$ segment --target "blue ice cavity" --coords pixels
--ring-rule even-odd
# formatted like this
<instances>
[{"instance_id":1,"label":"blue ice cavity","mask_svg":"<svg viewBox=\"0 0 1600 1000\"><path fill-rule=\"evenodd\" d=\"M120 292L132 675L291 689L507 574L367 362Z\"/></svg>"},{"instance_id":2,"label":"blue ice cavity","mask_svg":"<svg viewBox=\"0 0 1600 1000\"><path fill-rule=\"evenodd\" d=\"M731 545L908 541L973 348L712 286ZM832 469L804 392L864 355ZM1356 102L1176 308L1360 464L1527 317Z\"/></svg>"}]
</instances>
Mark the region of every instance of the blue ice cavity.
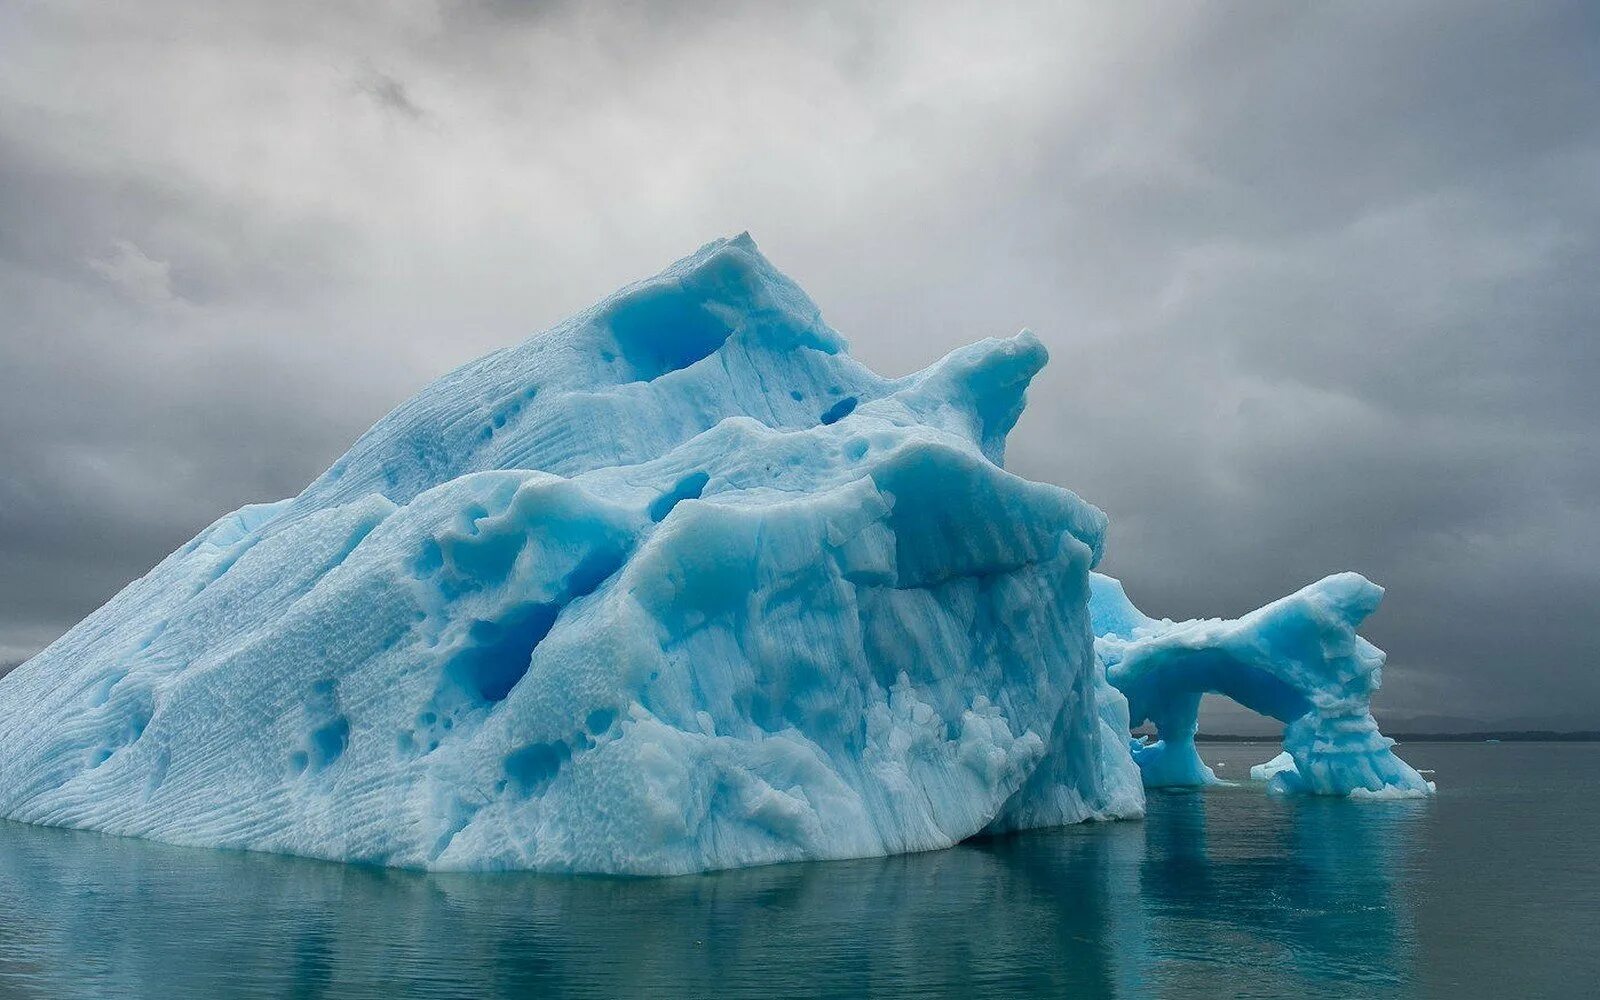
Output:
<instances>
[{"instance_id":1,"label":"blue ice cavity","mask_svg":"<svg viewBox=\"0 0 1600 1000\"><path fill-rule=\"evenodd\" d=\"M1106 517L1068 490L1023 480L1001 469L1005 441L1047 352L1032 334L974 344L907 378L884 379L853 360L806 296L742 237L717 242L543 334L446 374L380 421L298 497L226 515L0 683L0 817L171 841L433 869L513 869L664 874L791 860L875 855L948 846L980 832L1140 814L1143 793L1126 746L1126 704L1097 669L1088 619L1089 571L1101 552Z\"/></svg>"},{"instance_id":2,"label":"blue ice cavity","mask_svg":"<svg viewBox=\"0 0 1600 1000\"><path fill-rule=\"evenodd\" d=\"M1395 741L1382 735L1370 711L1370 699L1379 686L1385 654L1355 632L1381 601L1382 589L1354 572L1331 576L1236 620L1156 621L1145 616L1128 599L1119 580L1093 572L1090 604L1097 651L1109 681L1127 697L1132 723L1153 722L1159 739L1133 741L1132 752L1148 787L1214 784L1219 779L1201 759L1194 744L1202 695L1218 693L1258 713L1285 723L1282 755L1250 772L1274 791L1362 797L1400 797L1430 795L1434 786L1391 751Z\"/></svg>"}]
</instances>

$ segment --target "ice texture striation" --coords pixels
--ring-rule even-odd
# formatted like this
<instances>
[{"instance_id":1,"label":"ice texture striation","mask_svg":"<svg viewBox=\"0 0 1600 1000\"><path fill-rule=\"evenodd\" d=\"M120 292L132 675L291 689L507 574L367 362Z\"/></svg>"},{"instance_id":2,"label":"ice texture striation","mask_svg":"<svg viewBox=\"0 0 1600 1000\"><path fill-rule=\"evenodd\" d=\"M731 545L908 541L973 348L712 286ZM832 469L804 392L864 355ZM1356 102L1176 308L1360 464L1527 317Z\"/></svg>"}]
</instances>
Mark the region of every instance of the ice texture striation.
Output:
<instances>
[{"instance_id":1,"label":"ice texture striation","mask_svg":"<svg viewBox=\"0 0 1600 1000\"><path fill-rule=\"evenodd\" d=\"M742 237L717 242L543 334L448 373L379 422L298 497L224 516L0 683L0 817L171 841L413 867L669 874L798 859L843 858L944 847L981 832L1139 814L1144 796L1127 748L1127 705L1096 665L1089 615L1089 572L1101 553L1107 518L1071 492L1004 472L1003 445L1047 352L1031 334L974 344L907 378L884 379L853 360L806 296Z\"/></svg>"},{"instance_id":2,"label":"ice texture striation","mask_svg":"<svg viewBox=\"0 0 1600 1000\"><path fill-rule=\"evenodd\" d=\"M1333 575L1236 620L1156 621L1142 614L1128 599L1119 581L1094 572L1091 576L1091 611L1097 652L1109 680L1127 696L1132 723L1153 722L1159 739L1134 741L1132 750L1147 786L1205 785L1219 781L1199 756L1194 743L1201 697L1216 692L1254 711L1285 723L1283 755L1250 771L1253 778L1269 781L1272 791L1338 795L1398 797L1430 795L1434 786L1391 751L1395 741L1382 735L1370 711L1370 701L1380 682L1384 654L1355 631L1377 607L1384 591L1355 572Z\"/></svg>"}]
</instances>

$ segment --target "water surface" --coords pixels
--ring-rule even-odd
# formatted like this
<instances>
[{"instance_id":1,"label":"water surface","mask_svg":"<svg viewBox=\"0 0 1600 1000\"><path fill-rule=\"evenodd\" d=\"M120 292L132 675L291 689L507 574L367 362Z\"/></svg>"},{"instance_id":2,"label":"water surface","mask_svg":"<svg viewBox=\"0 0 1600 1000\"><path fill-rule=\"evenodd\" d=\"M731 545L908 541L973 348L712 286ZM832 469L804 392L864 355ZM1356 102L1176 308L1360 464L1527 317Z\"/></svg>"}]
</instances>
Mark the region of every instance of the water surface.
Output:
<instances>
[{"instance_id":1,"label":"water surface","mask_svg":"<svg viewBox=\"0 0 1600 1000\"><path fill-rule=\"evenodd\" d=\"M1434 801L1390 803L1271 799L1257 786L1152 795L1146 821L1039 831L911 857L783 866L663 880L422 874L345 866L264 855L183 849L91 834L0 823L0 996L719 996L929 995L1458 997L1573 996L1600 989L1600 868L1593 837L1600 820L1600 744L1415 745L1402 749L1414 766L1436 769L1441 793ZM1238 775L1277 752L1274 746L1203 746L1222 775Z\"/></svg>"}]
</instances>

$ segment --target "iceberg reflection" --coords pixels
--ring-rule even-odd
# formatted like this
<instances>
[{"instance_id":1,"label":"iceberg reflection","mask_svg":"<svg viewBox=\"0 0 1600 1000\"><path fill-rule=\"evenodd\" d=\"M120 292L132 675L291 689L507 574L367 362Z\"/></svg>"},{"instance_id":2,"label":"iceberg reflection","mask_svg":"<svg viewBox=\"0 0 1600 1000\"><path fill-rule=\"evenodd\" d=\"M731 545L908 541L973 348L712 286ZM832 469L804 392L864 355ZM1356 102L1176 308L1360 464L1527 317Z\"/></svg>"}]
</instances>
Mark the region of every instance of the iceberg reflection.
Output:
<instances>
[{"instance_id":1,"label":"iceberg reflection","mask_svg":"<svg viewBox=\"0 0 1600 1000\"><path fill-rule=\"evenodd\" d=\"M1422 805L1372 808L1344 801L1269 799L1257 789L1220 789L1206 794L1156 793L1145 823L1098 824L971 842L951 850L870 860L777 866L667 879L429 874L313 862L288 857L185 849L93 834L0 823L0 994L209 996L230 993L453 996L470 994L592 996L635 995L1048 995L1097 996L1264 993L1386 995L1415 983L1412 917L1397 903L1393 881L1411 850Z\"/></svg>"}]
</instances>

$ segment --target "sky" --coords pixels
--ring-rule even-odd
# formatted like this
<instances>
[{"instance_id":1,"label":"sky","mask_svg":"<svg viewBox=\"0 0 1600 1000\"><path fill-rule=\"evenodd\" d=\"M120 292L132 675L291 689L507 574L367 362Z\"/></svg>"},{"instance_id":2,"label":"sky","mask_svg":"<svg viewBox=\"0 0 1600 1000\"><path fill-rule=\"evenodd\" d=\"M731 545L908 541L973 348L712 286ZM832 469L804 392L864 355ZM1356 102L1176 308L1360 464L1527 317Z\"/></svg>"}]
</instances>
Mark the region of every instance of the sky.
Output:
<instances>
[{"instance_id":1,"label":"sky","mask_svg":"<svg viewBox=\"0 0 1600 1000\"><path fill-rule=\"evenodd\" d=\"M1012 471L1072 488L1111 516L1107 569L1156 617L1235 616L1334 571L1357 569L1389 589L1365 634L1390 653L1377 711L1390 723L1600 727L1600 454L1600 7L1585 3L1107 4L723 4L444 2L8 2L0 5L0 665L30 656L224 511L297 493L383 413L451 366L530 335L716 237L748 230L875 369L903 375L968 341L1032 328L1052 351L1007 454ZM1249 721L1208 704L1207 729L1238 730Z\"/></svg>"}]
</instances>

